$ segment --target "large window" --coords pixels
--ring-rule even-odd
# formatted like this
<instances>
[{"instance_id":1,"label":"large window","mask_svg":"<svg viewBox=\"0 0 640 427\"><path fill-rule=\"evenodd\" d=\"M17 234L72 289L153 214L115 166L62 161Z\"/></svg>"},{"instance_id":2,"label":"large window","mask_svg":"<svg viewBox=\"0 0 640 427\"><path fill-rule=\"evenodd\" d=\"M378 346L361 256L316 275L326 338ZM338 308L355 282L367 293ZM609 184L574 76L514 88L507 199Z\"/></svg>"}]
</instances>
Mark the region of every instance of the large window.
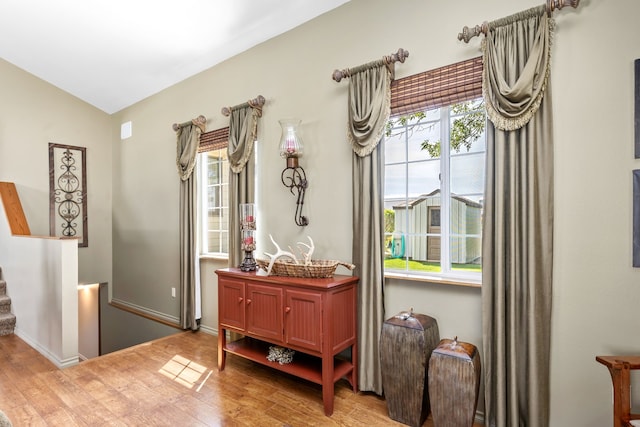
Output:
<instances>
[{"instance_id":1,"label":"large window","mask_svg":"<svg viewBox=\"0 0 640 427\"><path fill-rule=\"evenodd\" d=\"M389 122L385 144L385 187L386 269L420 273L432 273L472 277L479 274L481 263L481 233L482 205L484 186L484 165L485 145L484 130L485 118L483 101L478 99L394 119Z\"/></svg>"},{"instance_id":2,"label":"large window","mask_svg":"<svg viewBox=\"0 0 640 427\"><path fill-rule=\"evenodd\" d=\"M200 239L201 253L205 255L224 257L228 257L229 219L229 164L227 154L227 145L228 127L219 131L206 132L201 138L198 162L198 180L200 215Z\"/></svg>"},{"instance_id":3,"label":"large window","mask_svg":"<svg viewBox=\"0 0 640 427\"><path fill-rule=\"evenodd\" d=\"M407 105L401 114L396 113L388 123L385 141L385 272L418 275L436 275L446 279L476 281L481 280L481 225L484 182L485 148L485 129L486 119L483 100L476 91L472 97L468 93L455 97L456 87L450 80L447 89L448 99L434 105L420 104L414 109ZM470 85L462 85L465 90Z\"/></svg>"}]
</instances>

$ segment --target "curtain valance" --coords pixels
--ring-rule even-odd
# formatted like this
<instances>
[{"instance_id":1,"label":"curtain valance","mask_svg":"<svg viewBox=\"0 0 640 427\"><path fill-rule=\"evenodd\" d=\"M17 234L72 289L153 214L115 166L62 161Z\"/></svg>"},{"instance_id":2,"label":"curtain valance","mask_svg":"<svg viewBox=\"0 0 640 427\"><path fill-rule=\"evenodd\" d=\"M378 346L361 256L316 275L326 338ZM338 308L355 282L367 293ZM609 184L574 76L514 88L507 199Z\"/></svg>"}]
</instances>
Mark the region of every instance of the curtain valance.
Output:
<instances>
[{"instance_id":1,"label":"curtain valance","mask_svg":"<svg viewBox=\"0 0 640 427\"><path fill-rule=\"evenodd\" d=\"M202 115L190 121L180 124L174 124L172 128L176 131L177 139L177 156L176 161L179 175L182 181L189 179L192 173L196 163L196 158L200 136L205 131L206 125L206 118Z\"/></svg>"},{"instance_id":2,"label":"curtain valance","mask_svg":"<svg viewBox=\"0 0 640 427\"><path fill-rule=\"evenodd\" d=\"M361 71L350 77L348 97L349 112L349 120L347 136L354 152L359 156L363 157L368 155L375 149L383 135L390 113L391 84L392 74L388 67L383 64Z\"/></svg>"},{"instance_id":3,"label":"curtain valance","mask_svg":"<svg viewBox=\"0 0 640 427\"><path fill-rule=\"evenodd\" d=\"M550 71L551 47L554 20L547 15L545 6L539 6L499 20L488 23L488 32L482 43L484 67L483 76L483 92L488 117L499 130L516 130L527 124L539 108L546 89Z\"/></svg>"},{"instance_id":4,"label":"curtain valance","mask_svg":"<svg viewBox=\"0 0 640 427\"><path fill-rule=\"evenodd\" d=\"M262 115L262 106L264 105L265 99L261 95L256 98L238 106L230 108L223 108L223 114L230 116L228 152L229 164L231 171L237 174L243 170L247 162L253 153L253 147L257 137L258 120Z\"/></svg>"}]
</instances>

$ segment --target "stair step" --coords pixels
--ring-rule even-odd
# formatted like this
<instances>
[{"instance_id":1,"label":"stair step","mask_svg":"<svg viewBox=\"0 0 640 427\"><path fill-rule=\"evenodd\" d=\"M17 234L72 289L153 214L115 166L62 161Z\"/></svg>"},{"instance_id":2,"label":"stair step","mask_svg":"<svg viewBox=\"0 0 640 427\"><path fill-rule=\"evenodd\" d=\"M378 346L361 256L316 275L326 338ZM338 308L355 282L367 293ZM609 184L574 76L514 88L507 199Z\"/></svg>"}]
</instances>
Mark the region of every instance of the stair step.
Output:
<instances>
[{"instance_id":1,"label":"stair step","mask_svg":"<svg viewBox=\"0 0 640 427\"><path fill-rule=\"evenodd\" d=\"M6 281L0 279L0 295L5 295L6 293Z\"/></svg>"},{"instance_id":2,"label":"stair step","mask_svg":"<svg viewBox=\"0 0 640 427\"><path fill-rule=\"evenodd\" d=\"M14 333L14 330L16 322L16 318L13 314L9 313L2 313L0 316L0 336L8 335Z\"/></svg>"},{"instance_id":3,"label":"stair step","mask_svg":"<svg viewBox=\"0 0 640 427\"><path fill-rule=\"evenodd\" d=\"M10 313L11 309L11 298L5 295L0 295L0 314L9 313Z\"/></svg>"}]
</instances>

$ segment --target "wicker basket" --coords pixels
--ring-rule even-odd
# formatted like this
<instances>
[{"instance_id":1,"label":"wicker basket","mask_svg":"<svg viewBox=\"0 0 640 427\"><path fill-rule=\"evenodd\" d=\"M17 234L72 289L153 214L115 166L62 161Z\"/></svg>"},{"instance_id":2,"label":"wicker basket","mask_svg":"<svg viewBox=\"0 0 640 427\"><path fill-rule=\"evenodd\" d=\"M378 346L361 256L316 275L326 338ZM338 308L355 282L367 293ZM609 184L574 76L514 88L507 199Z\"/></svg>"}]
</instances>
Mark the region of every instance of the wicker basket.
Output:
<instances>
[{"instance_id":1,"label":"wicker basket","mask_svg":"<svg viewBox=\"0 0 640 427\"><path fill-rule=\"evenodd\" d=\"M355 265L339 261L331 260L312 260L310 265L296 264L290 260L276 260L273 265L269 275L293 277L316 278L328 278L333 277L335 271L338 265L342 265L350 270L354 269ZM266 271L268 269L270 260L257 259L256 262L258 266Z\"/></svg>"}]
</instances>

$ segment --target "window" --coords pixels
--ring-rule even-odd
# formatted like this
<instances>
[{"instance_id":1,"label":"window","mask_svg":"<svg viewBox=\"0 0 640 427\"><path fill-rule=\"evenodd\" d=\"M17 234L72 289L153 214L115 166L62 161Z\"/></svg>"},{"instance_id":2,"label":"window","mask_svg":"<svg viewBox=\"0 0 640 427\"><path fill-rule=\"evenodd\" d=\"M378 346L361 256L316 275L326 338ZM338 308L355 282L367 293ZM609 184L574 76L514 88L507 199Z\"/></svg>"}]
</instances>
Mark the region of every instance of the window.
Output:
<instances>
[{"instance_id":1,"label":"window","mask_svg":"<svg viewBox=\"0 0 640 427\"><path fill-rule=\"evenodd\" d=\"M200 213L201 253L205 255L224 257L228 256L229 214L229 164L227 155L228 133L228 128L217 130L201 134L198 158L198 184Z\"/></svg>"},{"instance_id":2,"label":"window","mask_svg":"<svg viewBox=\"0 0 640 427\"><path fill-rule=\"evenodd\" d=\"M385 141L385 272L415 275L436 275L446 279L478 282L481 278L481 225L484 184L485 144L485 127L486 119L481 92L481 62L476 59L426 73L422 89L431 92L421 96L414 88L410 97L405 91L404 104L399 108L397 88L404 83L392 87L392 117L388 123ZM394 113L394 94L396 109Z\"/></svg>"}]
</instances>

